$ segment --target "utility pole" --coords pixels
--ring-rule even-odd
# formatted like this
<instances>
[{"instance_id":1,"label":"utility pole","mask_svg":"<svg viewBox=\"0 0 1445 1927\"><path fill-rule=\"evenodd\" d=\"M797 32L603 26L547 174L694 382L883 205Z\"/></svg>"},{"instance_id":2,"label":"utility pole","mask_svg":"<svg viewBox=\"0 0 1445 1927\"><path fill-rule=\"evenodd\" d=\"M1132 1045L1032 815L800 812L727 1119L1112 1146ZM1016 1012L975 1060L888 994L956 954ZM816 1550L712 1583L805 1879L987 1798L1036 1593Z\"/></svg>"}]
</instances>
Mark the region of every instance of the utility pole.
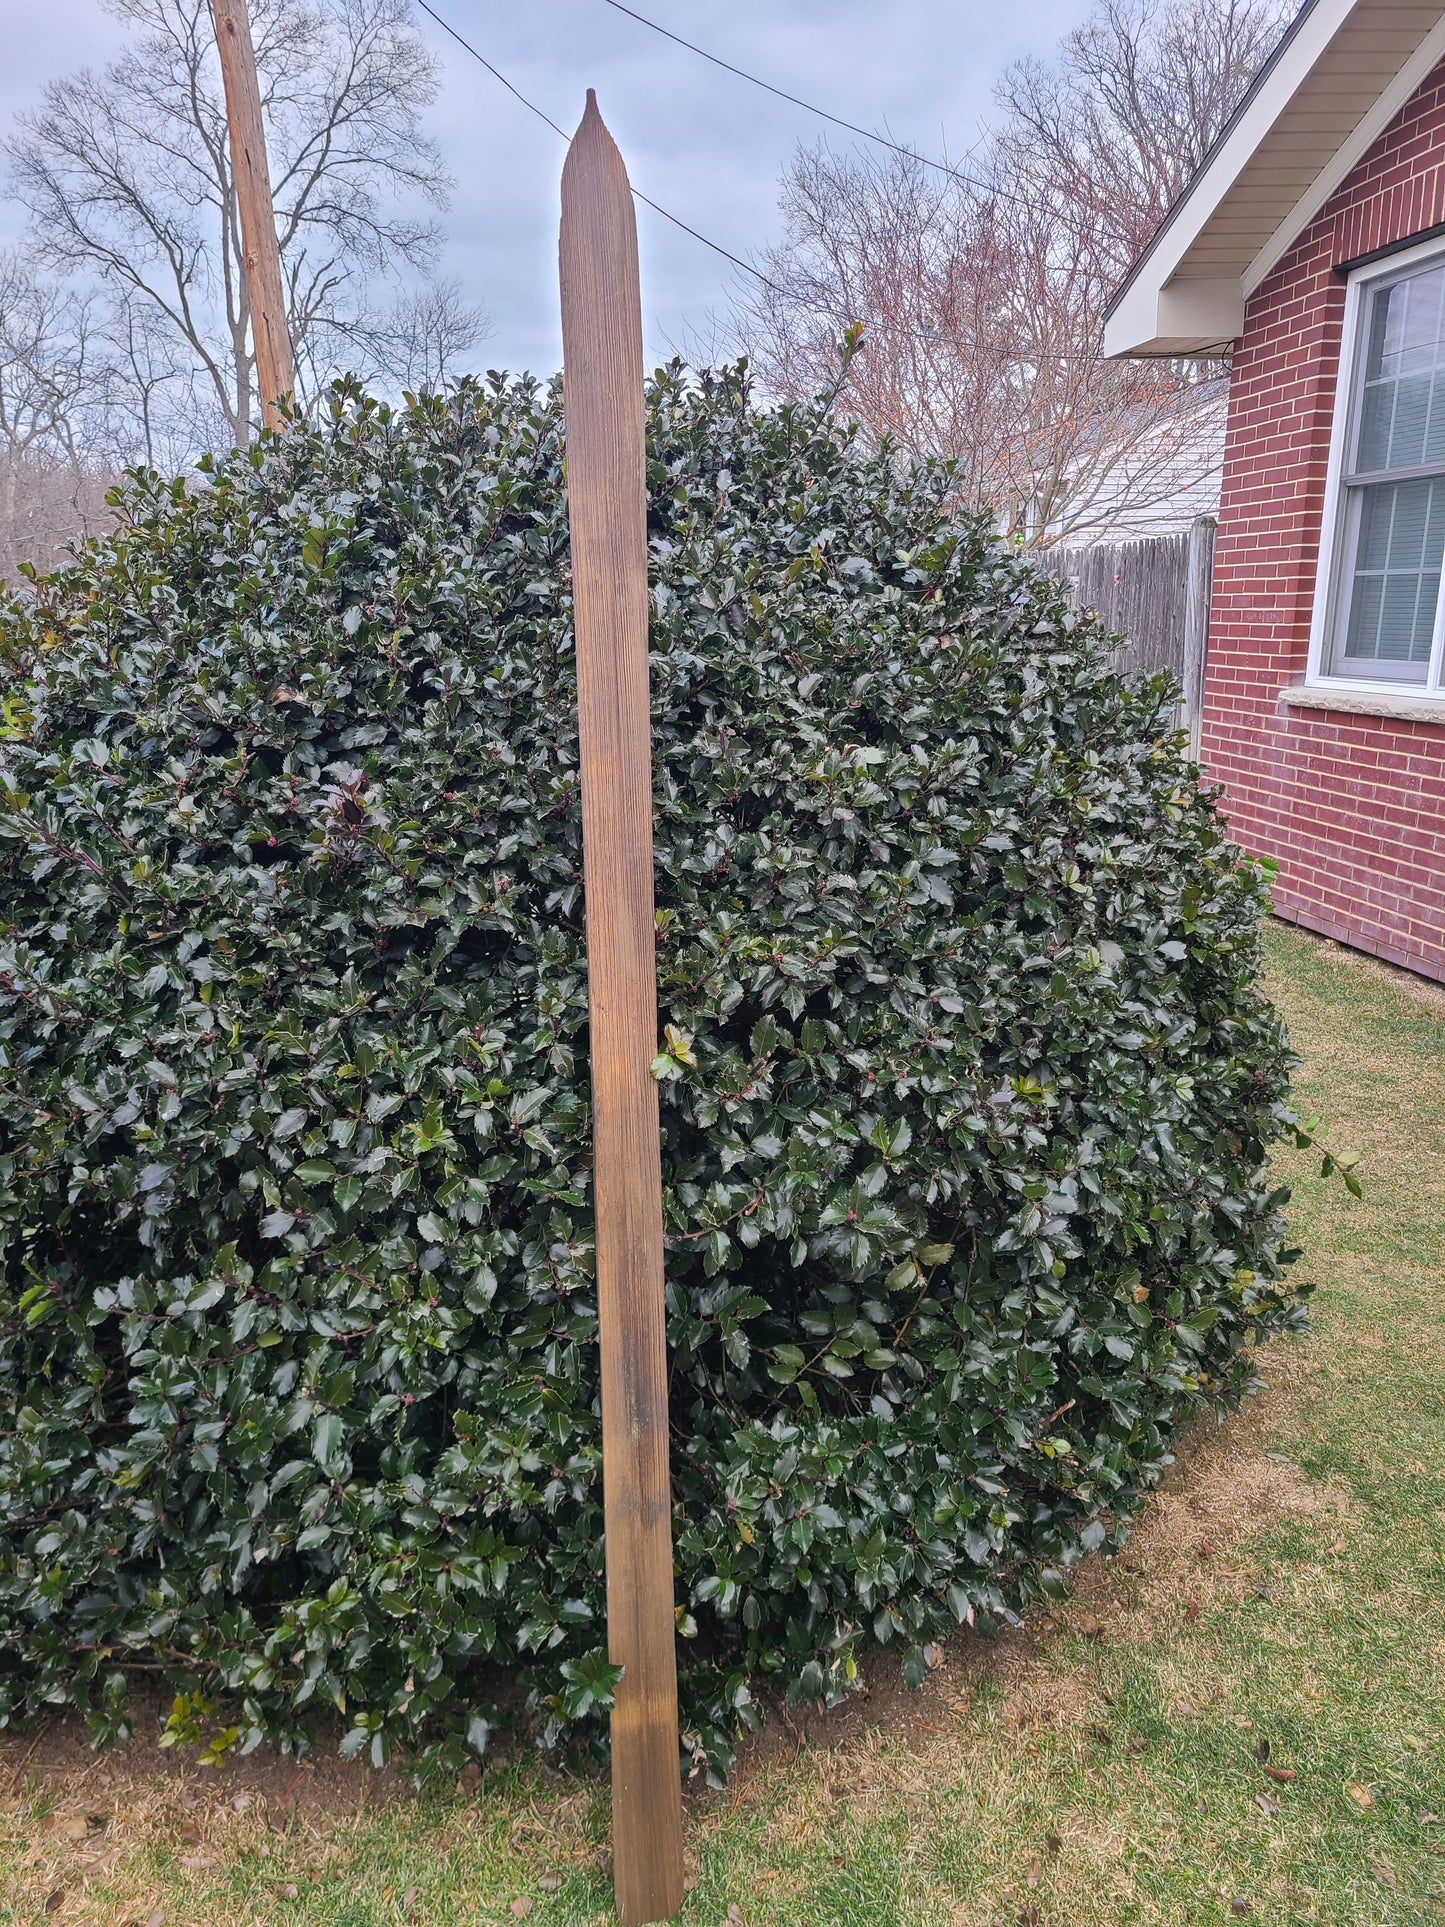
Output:
<instances>
[{"instance_id":1,"label":"utility pole","mask_svg":"<svg viewBox=\"0 0 1445 1927\"><path fill-rule=\"evenodd\" d=\"M294 374L266 150L259 84L246 0L211 0L224 88L247 288L263 422L267 428L280 428L284 422L277 404L294 393Z\"/></svg>"},{"instance_id":2,"label":"utility pole","mask_svg":"<svg viewBox=\"0 0 1445 1927\"><path fill-rule=\"evenodd\" d=\"M684 1900L670 1487L659 1106L650 1067L657 1050L650 732L643 353L635 212L625 167L591 92L564 166L559 250L564 371L564 420L576 640L591 1065L609 1659L623 1667L612 1714L613 1865L617 1913L625 1927L672 1918Z\"/></svg>"}]
</instances>

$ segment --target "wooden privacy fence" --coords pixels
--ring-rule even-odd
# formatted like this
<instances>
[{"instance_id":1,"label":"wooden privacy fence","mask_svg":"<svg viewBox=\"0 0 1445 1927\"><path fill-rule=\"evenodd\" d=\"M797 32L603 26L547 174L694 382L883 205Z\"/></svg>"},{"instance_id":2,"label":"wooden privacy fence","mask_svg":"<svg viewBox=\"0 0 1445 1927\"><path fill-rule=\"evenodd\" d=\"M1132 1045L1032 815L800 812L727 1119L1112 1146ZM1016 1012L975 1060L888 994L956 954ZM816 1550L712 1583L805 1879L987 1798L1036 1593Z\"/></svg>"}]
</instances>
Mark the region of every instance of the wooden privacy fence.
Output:
<instances>
[{"instance_id":1,"label":"wooden privacy fence","mask_svg":"<svg viewBox=\"0 0 1445 1927\"><path fill-rule=\"evenodd\" d=\"M1169 670L1182 685L1181 723L1189 730L1191 750L1197 756L1216 524L1212 517L1200 517L1184 532L1084 546L1061 545L1045 557L1046 564L1069 585L1077 608L1094 610L1123 640L1113 653L1114 664L1125 674L1140 675Z\"/></svg>"}]
</instances>

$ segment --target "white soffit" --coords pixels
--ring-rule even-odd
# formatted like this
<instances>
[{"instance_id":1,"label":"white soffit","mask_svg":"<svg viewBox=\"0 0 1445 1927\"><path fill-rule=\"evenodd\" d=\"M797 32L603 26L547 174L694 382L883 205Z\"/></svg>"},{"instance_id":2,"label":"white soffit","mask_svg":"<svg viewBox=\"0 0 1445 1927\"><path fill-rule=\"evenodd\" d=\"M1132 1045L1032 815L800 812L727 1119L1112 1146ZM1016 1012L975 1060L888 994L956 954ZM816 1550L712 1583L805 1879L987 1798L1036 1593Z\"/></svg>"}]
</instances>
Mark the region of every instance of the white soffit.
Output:
<instances>
[{"instance_id":1,"label":"white soffit","mask_svg":"<svg viewBox=\"0 0 1445 1927\"><path fill-rule=\"evenodd\" d=\"M1244 302L1445 54L1445 0L1308 0L1190 183L1110 304L1104 330L1104 353L1116 357L1225 354L1243 328Z\"/></svg>"}]
</instances>

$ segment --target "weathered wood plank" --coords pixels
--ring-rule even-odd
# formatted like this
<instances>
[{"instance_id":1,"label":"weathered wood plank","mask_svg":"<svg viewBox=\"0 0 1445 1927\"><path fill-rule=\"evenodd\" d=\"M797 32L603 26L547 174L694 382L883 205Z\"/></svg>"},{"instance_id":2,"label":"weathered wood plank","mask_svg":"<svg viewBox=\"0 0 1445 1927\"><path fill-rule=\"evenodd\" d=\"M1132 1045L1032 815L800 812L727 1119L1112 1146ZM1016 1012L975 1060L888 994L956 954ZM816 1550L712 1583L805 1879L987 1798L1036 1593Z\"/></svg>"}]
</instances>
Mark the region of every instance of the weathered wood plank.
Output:
<instances>
[{"instance_id":1,"label":"weathered wood plank","mask_svg":"<svg viewBox=\"0 0 1445 1927\"><path fill-rule=\"evenodd\" d=\"M1189 530L1182 681L1184 716L1188 728L1191 755L1197 759L1200 751L1207 641L1212 591L1212 577L1217 525L1213 518L1200 516Z\"/></svg>"},{"instance_id":2,"label":"weathered wood plank","mask_svg":"<svg viewBox=\"0 0 1445 1927\"><path fill-rule=\"evenodd\" d=\"M659 1111L650 1064L657 1050L649 693L643 358L635 213L625 168L590 92L563 169L560 247L566 450L578 675L593 1115L609 1653L624 1669L612 1717L613 1857L617 1911L624 1924L669 1919L682 1905L681 1813L670 1499Z\"/></svg>"},{"instance_id":3,"label":"weathered wood plank","mask_svg":"<svg viewBox=\"0 0 1445 1927\"><path fill-rule=\"evenodd\" d=\"M1068 584L1076 608L1093 610L1121 640L1111 653L1112 664L1125 675L1145 675L1167 670L1179 680L1183 691L1183 719L1197 753L1212 570L1214 521L1201 516L1188 531L1091 545L1062 546L1046 553L1043 563Z\"/></svg>"},{"instance_id":4,"label":"weathered wood plank","mask_svg":"<svg viewBox=\"0 0 1445 1927\"><path fill-rule=\"evenodd\" d=\"M1179 534L1060 550L1049 560L1072 585L1076 606L1096 611L1108 628L1124 639L1113 658L1123 673L1141 674L1168 668L1182 678L1188 535Z\"/></svg>"}]
</instances>

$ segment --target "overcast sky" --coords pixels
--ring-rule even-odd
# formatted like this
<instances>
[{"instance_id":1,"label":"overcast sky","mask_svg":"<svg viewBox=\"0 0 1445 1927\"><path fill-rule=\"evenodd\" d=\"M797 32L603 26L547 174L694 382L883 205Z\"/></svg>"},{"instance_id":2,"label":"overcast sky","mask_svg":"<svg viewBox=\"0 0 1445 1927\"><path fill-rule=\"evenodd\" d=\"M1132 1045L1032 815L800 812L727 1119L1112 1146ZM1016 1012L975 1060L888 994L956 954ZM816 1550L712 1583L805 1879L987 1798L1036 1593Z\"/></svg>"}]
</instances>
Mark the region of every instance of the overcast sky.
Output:
<instances>
[{"instance_id":1,"label":"overcast sky","mask_svg":"<svg viewBox=\"0 0 1445 1927\"><path fill-rule=\"evenodd\" d=\"M561 126L575 126L591 84L638 188L732 252L745 256L777 237L777 180L798 142L816 139L825 123L700 60L598 0L432 0L437 11ZM1027 0L1001 9L996 0L733 0L725 7L698 0L639 0L637 10L784 89L901 142L958 159L977 139L996 75L1026 52L1044 53L1088 11L1088 0ZM493 331L476 358L485 365L550 371L559 360L555 249L561 142L418 9L418 25L443 62L443 87L430 122L455 182L443 266L491 316ZM0 68L0 120L8 127L48 80L107 61L122 31L100 0L0 0L7 56ZM708 338L712 317L726 315L737 269L645 208L640 208L644 322L653 359ZM11 203L0 204L0 239L16 239L23 219ZM829 139L846 146L851 138L833 128Z\"/></svg>"}]
</instances>

